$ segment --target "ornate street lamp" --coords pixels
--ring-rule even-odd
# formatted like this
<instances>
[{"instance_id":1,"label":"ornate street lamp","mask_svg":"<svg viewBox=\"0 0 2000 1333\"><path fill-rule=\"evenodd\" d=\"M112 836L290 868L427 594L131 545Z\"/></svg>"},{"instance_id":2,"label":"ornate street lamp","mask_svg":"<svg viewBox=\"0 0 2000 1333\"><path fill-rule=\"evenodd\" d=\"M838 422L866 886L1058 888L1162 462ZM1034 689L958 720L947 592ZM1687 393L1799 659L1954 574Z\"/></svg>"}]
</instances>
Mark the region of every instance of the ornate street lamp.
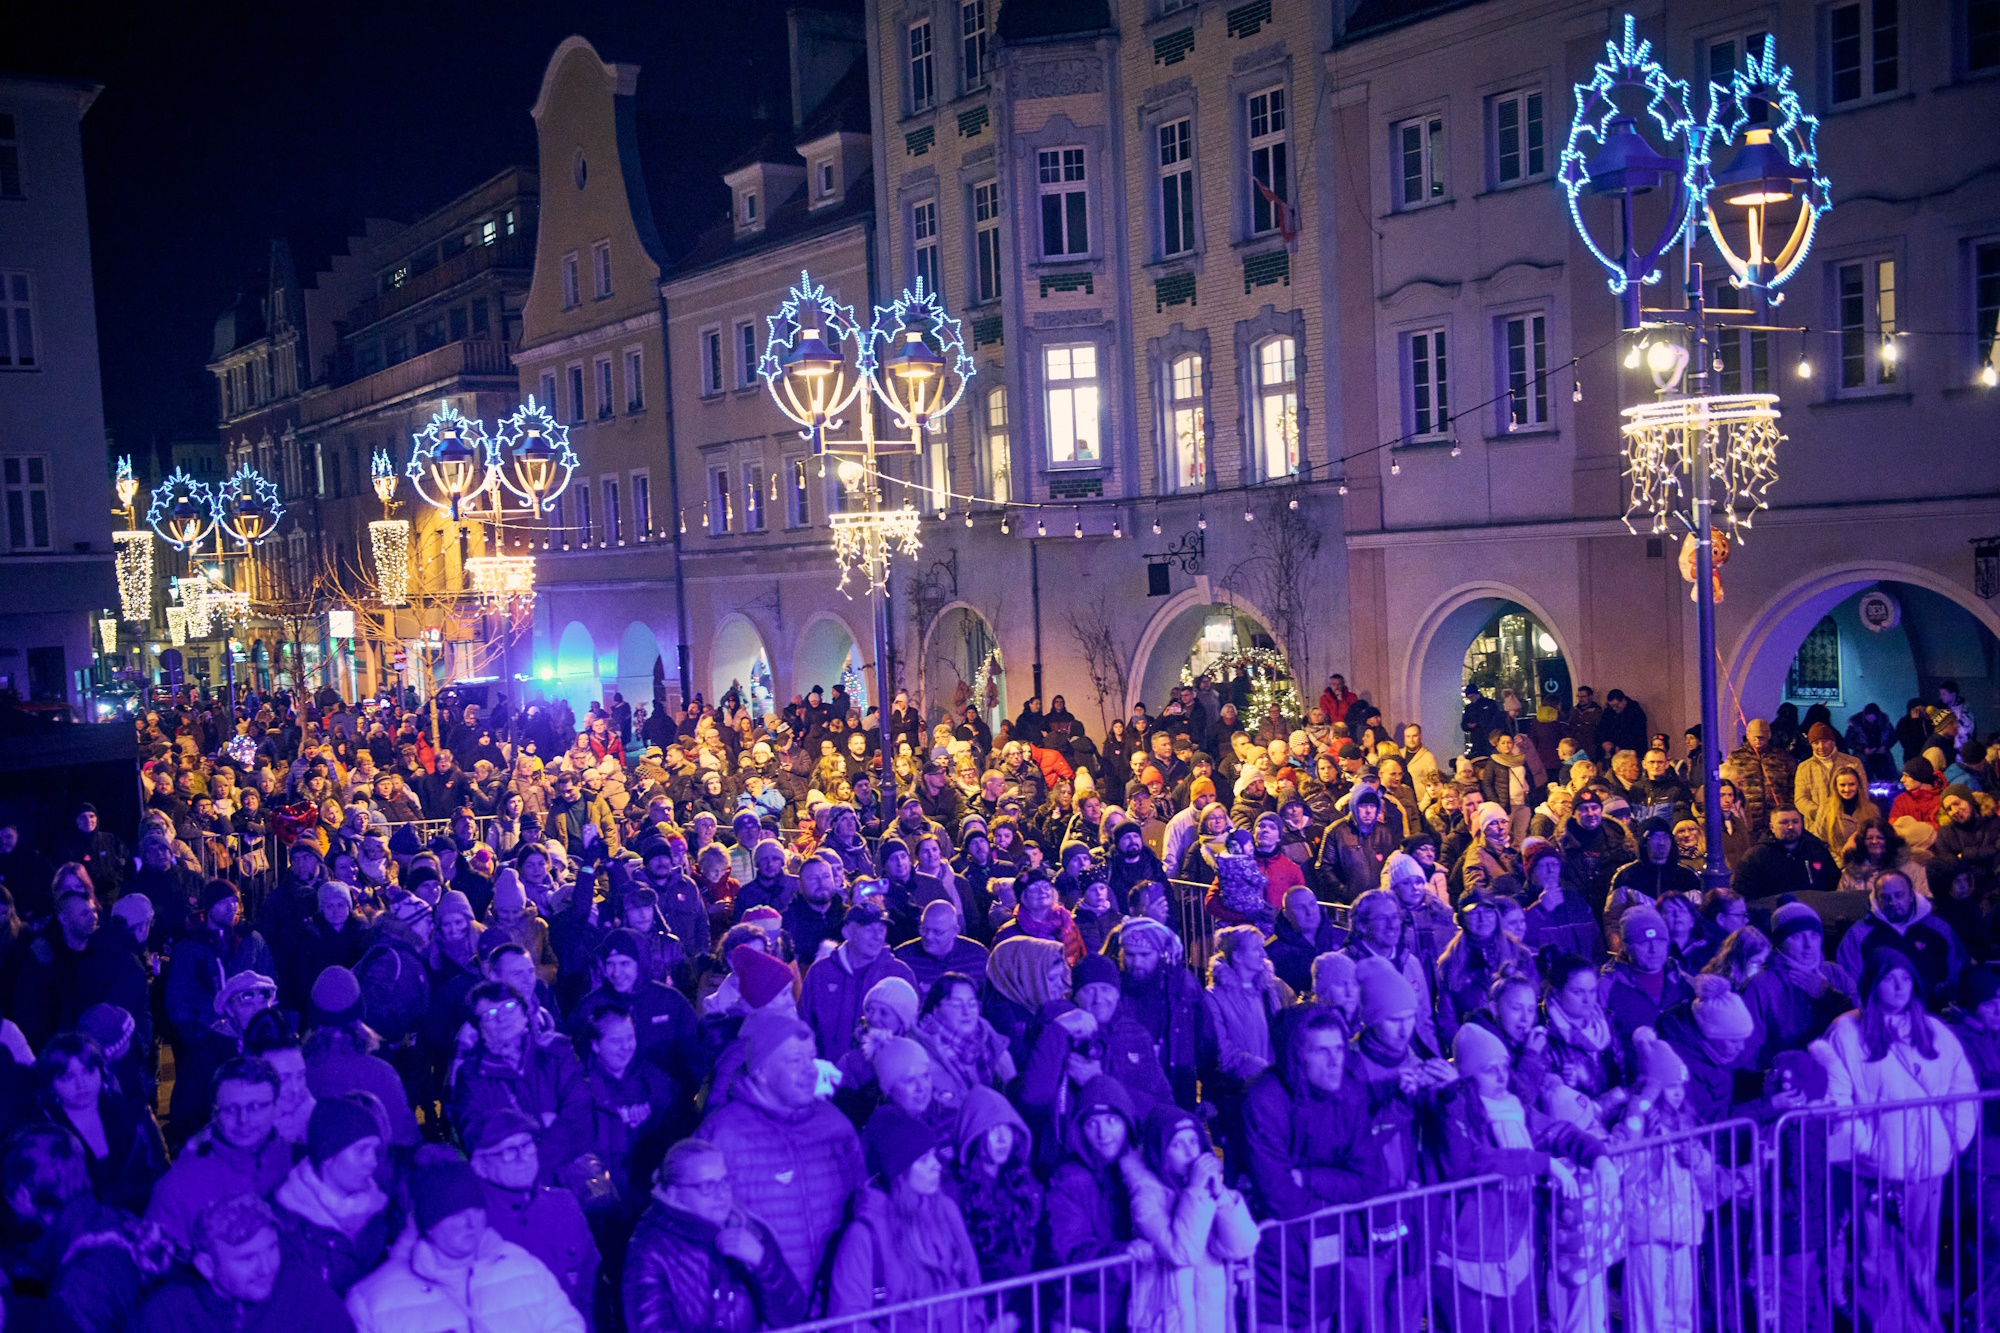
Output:
<instances>
[{"instance_id":1,"label":"ornate street lamp","mask_svg":"<svg viewBox=\"0 0 2000 1333\"><path fill-rule=\"evenodd\" d=\"M250 467L244 465L216 493L216 521L220 528L245 546L254 546L272 534L285 513L276 484Z\"/></svg>"},{"instance_id":2,"label":"ornate street lamp","mask_svg":"<svg viewBox=\"0 0 2000 1333\"><path fill-rule=\"evenodd\" d=\"M177 468L153 493L147 516L148 525L178 551L187 551L195 547L216 529L217 505L210 487Z\"/></svg>"},{"instance_id":3,"label":"ornate street lamp","mask_svg":"<svg viewBox=\"0 0 2000 1333\"><path fill-rule=\"evenodd\" d=\"M433 507L446 512L454 522L497 482L494 451L482 422L466 418L445 400L424 430L413 434L414 449L406 471L418 495Z\"/></svg>"},{"instance_id":4,"label":"ornate street lamp","mask_svg":"<svg viewBox=\"0 0 2000 1333\"><path fill-rule=\"evenodd\" d=\"M494 436L493 450L500 486L523 502L532 514L547 513L567 487L579 461L567 438L567 427L557 422L548 408L531 395L523 405L499 423Z\"/></svg>"}]
</instances>

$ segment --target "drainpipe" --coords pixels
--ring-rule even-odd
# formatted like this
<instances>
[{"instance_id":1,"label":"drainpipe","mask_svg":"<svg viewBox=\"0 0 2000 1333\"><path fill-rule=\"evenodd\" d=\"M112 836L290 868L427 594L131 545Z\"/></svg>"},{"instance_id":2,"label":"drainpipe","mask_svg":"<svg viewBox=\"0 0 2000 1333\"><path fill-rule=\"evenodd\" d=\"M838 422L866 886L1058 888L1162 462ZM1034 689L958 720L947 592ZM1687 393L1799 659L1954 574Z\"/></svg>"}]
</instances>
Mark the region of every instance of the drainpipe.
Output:
<instances>
[{"instance_id":1,"label":"drainpipe","mask_svg":"<svg viewBox=\"0 0 2000 1333\"><path fill-rule=\"evenodd\" d=\"M663 375L663 406L666 416L668 473L670 488L670 531L672 536L677 638L677 668L683 707L692 699L691 630L687 605L683 559L683 537L680 518L682 512L673 407L673 377L671 365L667 300L662 289L659 302L661 335L659 341Z\"/></svg>"},{"instance_id":2,"label":"drainpipe","mask_svg":"<svg viewBox=\"0 0 2000 1333\"><path fill-rule=\"evenodd\" d=\"M1031 558L1031 601L1033 613L1033 687L1034 697L1041 697L1043 692L1042 629L1039 578L1039 543L1031 539L1029 543Z\"/></svg>"}]
</instances>

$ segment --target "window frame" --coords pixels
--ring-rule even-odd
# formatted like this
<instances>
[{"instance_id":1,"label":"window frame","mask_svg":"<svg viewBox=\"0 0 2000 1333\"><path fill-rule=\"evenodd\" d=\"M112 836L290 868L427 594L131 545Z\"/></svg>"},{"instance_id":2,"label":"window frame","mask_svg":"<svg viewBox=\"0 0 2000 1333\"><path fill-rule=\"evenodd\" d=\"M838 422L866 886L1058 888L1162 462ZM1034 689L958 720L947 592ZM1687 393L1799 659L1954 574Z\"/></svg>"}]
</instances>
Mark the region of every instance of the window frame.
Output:
<instances>
[{"instance_id":1,"label":"window frame","mask_svg":"<svg viewBox=\"0 0 2000 1333\"><path fill-rule=\"evenodd\" d=\"M1987 363L2000 369L2000 234L1974 236L1966 242L1966 293L1974 337L1971 371L1976 376ZM1991 304L1982 305L1980 260L1981 252L1991 252L1994 267L1990 280ZM1982 311L1992 311L1994 329L1982 331L1980 324ZM1980 345L1982 338L1986 345L1982 356Z\"/></svg>"},{"instance_id":2,"label":"window frame","mask_svg":"<svg viewBox=\"0 0 2000 1333\"><path fill-rule=\"evenodd\" d=\"M1434 442L1451 437L1451 344L1449 319L1406 328L1398 333L1398 362L1400 411L1402 415L1401 443ZM1417 370L1421 364L1425 378L1421 387L1417 381ZM1420 386L1428 402L1420 408L1418 401Z\"/></svg>"},{"instance_id":3,"label":"window frame","mask_svg":"<svg viewBox=\"0 0 2000 1333\"><path fill-rule=\"evenodd\" d=\"M1007 398L1008 388L1004 382L989 386L982 396L978 415L980 423L980 456L987 501L1004 505L1012 501L1013 460L1011 451L1012 435Z\"/></svg>"},{"instance_id":4,"label":"window frame","mask_svg":"<svg viewBox=\"0 0 2000 1333\"><path fill-rule=\"evenodd\" d=\"M613 294L610 243L608 239L594 243L592 247L593 271L593 299L602 300L610 298Z\"/></svg>"},{"instance_id":5,"label":"window frame","mask_svg":"<svg viewBox=\"0 0 2000 1333\"><path fill-rule=\"evenodd\" d=\"M746 534L763 533L768 529L767 504L763 489L766 482L766 467L761 458L743 461L739 468L745 496L741 531Z\"/></svg>"},{"instance_id":6,"label":"window frame","mask_svg":"<svg viewBox=\"0 0 2000 1333\"><path fill-rule=\"evenodd\" d=\"M612 547L625 545L624 536L621 485L621 478L616 474L606 474L600 478L600 491L602 523L600 545Z\"/></svg>"},{"instance_id":7,"label":"window frame","mask_svg":"<svg viewBox=\"0 0 2000 1333\"><path fill-rule=\"evenodd\" d=\"M1548 100L1543 86L1536 84L1518 87L1487 97L1487 141L1490 188L1496 190L1519 188L1546 180L1549 174L1550 148L1547 119ZM1517 107L1518 158L1520 168L1513 177L1503 176L1502 113L1507 106ZM1540 169L1532 169L1533 155L1536 151L1542 155Z\"/></svg>"},{"instance_id":8,"label":"window frame","mask_svg":"<svg viewBox=\"0 0 2000 1333\"><path fill-rule=\"evenodd\" d=\"M785 478L786 526L789 531L812 526L808 456L804 454L789 454L781 460Z\"/></svg>"},{"instance_id":9,"label":"window frame","mask_svg":"<svg viewBox=\"0 0 2000 1333\"><path fill-rule=\"evenodd\" d=\"M1848 0L1827 5L1820 11L1820 57L1822 65L1823 108L1828 112L1849 110L1908 94L1912 91L1909 44L1904 30L1907 16L1904 0ZM1847 39L1837 36L1836 25L1842 12L1856 11L1860 25L1854 39L1859 62L1855 72L1860 85L1854 97L1838 97L1837 45ZM1884 31L1890 32L1895 47L1889 58L1894 64L1894 85L1885 89L1878 84L1883 60L1878 46ZM1885 5L1894 11L1890 24L1882 25L1877 12Z\"/></svg>"},{"instance_id":10,"label":"window frame","mask_svg":"<svg viewBox=\"0 0 2000 1333\"><path fill-rule=\"evenodd\" d=\"M643 350L640 346L623 348L621 358L623 369L625 393L625 411L627 415L635 415L645 411L644 363Z\"/></svg>"},{"instance_id":11,"label":"window frame","mask_svg":"<svg viewBox=\"0 0 2000 1333\"><path fill-rule=\"evenodd\" d=\"M6 550L11 554L32 554L52 551L54 547L52 456L46 453L11 453L0 458L0 508L4 508L7 540ZM42 478L36 482L30 475L38 463ZM38 525L40 541L34 541Z\"/></svg>"},{"instance_id":12,"label":"window frame","mask_svg":"<svg viewBox=\"0 0 2000 1333\"><path fill-rule=\"evenodd\" d=\"M928 290L942 297L942 255L939 216L939 201L935 195L913 199L905 212L909 231L910 274L912 281L922 280Z\"/></svg>"},{"instance_id":13,"label":"window frame","mask_svg":"<svg viewBox=\"0 0 2000 1333\"><path fill-rule=\"evenodd\" d=\"M0 135L0 200L21 201L27 198L21 163L21 134L18 113L7 109L0 109L0 127L5 130Z\"/></svg>"},{"instance_id":14,"label":"window frame","mask_svg":"<svg viewBox=\"0 0 2000 1333\"><path fill-rule=\"evenodd\" d=\"M556 368L548 367L539 372L538 384L542 395L541 404L555 419L562 420L558 397L559 376Z\"/></svg>"},{"instance_id":15,"label":"window frame","mask_svg":"<svg viewBox=\"0 0 2000 1333\"><path fill-rule=\"evenodd\" d=\"M580 259L577 250L563 253L560 262L562 308L566 311L578 309L581 305L580 284Z\"/></svg>"},{"instance_id":16,"label":"window frame","mask_svg":"<svg viewBox=\"0 0 2000 1333\"><path fill-rule=\"evenodd\" d=\"M1177 346L1167 349L1162 365L1165 405L1163 442L1165 446L1162 474L1171 483L1160 488L1163 493L1190 493L1208 489L1214 475L1210 464L1209 395L1213 365L1212 358L1200 346ZM1183 477L1186 455L1182 445L1183 414L1190 416L1194 439L1194 478Z\"/></svg>"},{"instance_id":17,"label":"window frame","mask_svg":"<svg viewBox=\"0 0 2000 1333\"><path fill-rule=\"evenodd\" d=\"M1901 356L1886 363L1882 356L1885 326L1891 336L1906 325L1905 313L1908 269L1899 253L1874 251L1829 258L1826 262L1828 324L1834 339L1834 373L1827 381L1835 397L1846 399L1907 394L1910 390L1902 378ZM1884 321L1880 268L1890 266L1889 318ZM1858 347L1863 376L1858 383L1848 383L1848 369ZM1850 297L1846 287L1846 272L1856 270L1861 289ZM1859 300L1860 323L1849 325L1847 301Z\"/></svg>"},{"instance_id":18,"label":"window frame","mask_svg":"<svg viewBox=\"0 0 2000 1333\"><path fill-rule=\"evenodd\" d=\"M709 467L707 503L708 507L706 530L710 538L728 537L733 531L733 496L732 469L726 464Z\"/></svg>"},{"instance_id":19,"label":"window frame","mask_svg":"<svg viewBox=\"0 0 2000 1333\"><path fill-rule=\"evenodd\" d=\"M722 380L723 371L722 332L719 323L700 327L697 336L698 372L702 398L713 398L725 392Z\"/></svg>"},{"instance_id":20,"label":"window frame","mask_svg":"<svg viewBox=\"0 0 2000 1333\"><path fill-rule=\"evenodd\" d=\"M650 469L632 469L629 474L634 521L633 526L637 539L642 542L650 540L653 533L653 510L650 493Z\"/></svg>"},{"instance_id":21,"label":"window frame","mask_svg":"<svg viewBox=\"0 0 2000 1333\"><path fill-rule=\"evenodd\" d=\"M1162 261L1194 255L1200 248L1200 208L1195 136L1195 117L1191 108L1181 113L1164 118L1152 128L1156 207L1158 217L1156 254ZM1167 161L1171 133L1173 161ZM1180 244L1174 244L1176 230Z\"/></svg>"},{"instance_id":22,"label":"window frame","mask_svg":"<svg viewBox=\"0 0 2000 1333\"><path fill-rule=\"evenodd\" d=\"M1768 332L1735 328L1725 324L1714 327L1710 333L1713 358L1722 368L1711 372L1711 392L1728 394L1772 392L1776 374L1772 357L1772 344ZM1743 296L1726 276L1709 283L1708 304L1711 309L1724 310L1742 309Z\"/></svg>"},{"instance_id":23,"label":"window frame","mask_svg":"<svg viewBox=\"0 0 2000 1333\"><path fill-rule=\"evenodd\" d=\"M992 26L988 12L988 0L959 0L959 66L961 91L968 94L986 87L992 63L991 46Z\"/></svg>"},{"instance_id":24,"label":"window frame","mask_svg":"<svg viewBox=\"0 0 2000 1333\"><path fill-rule=\"evenodd\" d=\"M1305 461L1301 408L1300 382L1302 377L1300 340L1289 333L1275 333L1258 339L1252 346L1253 358L1249 371L1255 400L1253 423L1254 476L1261 482L1282 481L1301 475ZM1286 471L1279 473L1271 468L1270 411L1272 402L1288 399L1291 422ZM1289 369L1289 378L1283 375L1274 382L1266 379L1268 365L1267 352L1282 343L1289 345L1290 355L1280 361L1281 367Z\"/></svg>"},{"instance_id":25,"label":"window frame","mask_svg":"<svg viewBox=\"0 0 2000 1333\"><path fill-rule=\"evenodd\" d=\"M931 16L923 15L904 24L903 57L909 114L915 115L934 109L938 100L936 72L935 31Z\"/></svg>"},{"instance_id":26,"label":"window frame","mask_svg":"<svg viewBox=\"0 0 2000 1333\"><path fill-rule=\"evenodd\" d=\"M828 157L817 160L813 165L813 170L816 199L822 202L829 201L835 198L839 191L839 179L835 158Z\"/></svg>"},{"instance_id":27,"label":"window frame","mask_svg":"<svg viewBox=\"0 0 2000 1333\"><path fill-rule=\"evenodd\" d=\"M1449 128L1446 112L1440 107L1396 119L1391 125L1392 211L1399 213L1415 212L1448 202L1451 198L1448 168ZM1405 143L1406 130L1420 126L1419 158L1420 173L1431 188L1426 197L1413 201L1407 198L1410 177L1408 173L1408 148Z\"/></svg>"},{"instance_id":28,"label":"window frame","mask_svg":"<svg viewBox=\"0 0 2000 1333\"><path fill-rule=\"evenodd\" d=\"M1279 234L1282 229L1282 209L1267 202L1257 187L1259 154L1264 155L1269 179L1262 182L1279 196L1279 204L1293 208L1293 163L1290 148L1291 101L1287 81L1281 80L1245 92L1241 100L1247 172L1244 220L1244 237L1253 239ZM1258 134L1258 101L1264 101L1265 132ZM1260 208L1269 212L1269 225L1259 226ZM1273 119L1283 122L1274 129L1268 127Z\"/></svg>"},{"instance_id":29,"label":"window frame","mask_svg":"<svg viewBox=\"0 0 2000 1333\"><path fill-rule=\"evenodd\" d=\"M761 358L756 345L756 322L752 320L737 320L733 327L732 340L738 365L734 388L740 390L754 388L758 382L757 368Z\"/></svg>"},{"instance_id":30,"label":"window frame","mask_svg":"<svg viewBox=\"0 0 2000 1333\"><path fill-rule=\"evenodd\" d=\"M586 382L583 362L575 362L565 368L565 377L571 400L568 421L570 425L583 425L587 419Z\"/></svg>"},{"instance_id":31,"label":"window frame","mask_svg":"<svg viewBox=\"0 0 2000 1333\"><path fill-rule=\"evenodd\" d=\"M1553 322L1546 306L1538 305L1500 311L1493 316L1496 402L1496 435L1513 436L1551 432L1556 429L1554 396L1550 393L1550 334ZM1518 324L1522 330L1520 381L1526 402L1516 396L1513 329ZM1540 323L1540 338L1535 338L1535 323ZM1517 403L1525 407L1517 421Z\"/></svg>"},{"instance_id":32,"label":"window frame","mask_svg":"<svg viewBox=\"0 0 2000 1333\"><path fill-rule=\"evenodd\" d=\"M1105 371L1108 359L1103 346L1095 340L1045 342L1038 346L1036 364L1040 390L1044 462L1050 471L1100 470L1109 466L1105 455ZM1094 455L1088 458L1077 457L1077 446L1083 437L1078 429L1086 420L1077 409L1077 389L1077 385L1087 385L1095 418L1090 439ZM1062 394L1068 420L1069 458L1057 458L1057 397ZM1092 362L1089 377L1075 375L1075 353L1088 350ZM1055 355L1066 354L1063 378L1055 378Z\"/></svg>"},{"instance_id":33,"label":"window frame","mask_svg":"<svg viewBox=\"0 0 2000 1333\"><path fill-rule=\"evenodd\" d=\"M1962 79L1978 79L2000 74L2000 0L1959 0L1954 6L1953 64L1955 77ZM1983 39L1991 45L1990 59L1985 65L1972 64L1974 39L1972 28L1975 7L1990 11L1997 30Z\"/></svg>"},{"instance_id":34,"label":"window frame","mask_svg":"<svg viewBox=\"0 0 2000 1333\"><path fill-rule=\"evenodd\" d=\"M0 270L0 370L9 373L37 373L43 369L42 341L36 311L37 285L32 271L23 269ZM25 327L30 353L24 361L16 353L20 333Z\"/></svg>"},{"instance_id":35,"label":"window frame","mask_svg":"<svg viewBox=\"0 0 2000 1333\"><path fill-rule=\"evenodd\" d=\"M1080 142L1070 142L1034 148L1033 168L1036 176L1039 256L1043 262L1063 263L1093 256L1090 198L1091 169L1089 148ZM1050 251L1050 200L1059 200L1055 216L1064 248ZM1081 248L1073 247L1073 230L1080 220L1084 240ZM1072 168L1079 174L1071 177Z\"/></svg>"},{"instance_id":36,"label":"window frame","mask_svg":"<svg viewBox=\"0 0 2000 1333\"><path fill-rule=\"evenodd\" d=\"M592 520L593 498L589 484L574 488L573 506L576 549L581 550L588 549L596 536Z\"/></svg>"},{"instance_id":37,"label":"window frame","mask_svg":"<svg viewBox=\"0 0 2000 1333\"><path fill-rule=\"evenodd\" d=\"M976 299L972 304L983 305L999 301L1005 285L1005 256L1001 246L1001 230L1002 208L999 191L999 178L995 177L973 182L970 188L973 241L972 277Z\"/></svg>"},{"instance_id":38,"label":"window frame","mask_svg":"<svg viewBox=\"0 0 2000 1333\"><path fill-rule=\"evenodd\" d=\"M1763 39L1771 34L1768 27L1733 27L1711 33L1700 40L1696 68L1706 70L1709 83L1726 83L1729 76L1743 68L1743 56L1750 50L1752 41ZM1770 111L1768 101L1753 98L1745 109L1748 118L1745 125L1753 127L1770 125ZM1717 69L1715 51L1724 44L1729 45L1731 58L1725 71Z\"/></svg>"}]
</instances>

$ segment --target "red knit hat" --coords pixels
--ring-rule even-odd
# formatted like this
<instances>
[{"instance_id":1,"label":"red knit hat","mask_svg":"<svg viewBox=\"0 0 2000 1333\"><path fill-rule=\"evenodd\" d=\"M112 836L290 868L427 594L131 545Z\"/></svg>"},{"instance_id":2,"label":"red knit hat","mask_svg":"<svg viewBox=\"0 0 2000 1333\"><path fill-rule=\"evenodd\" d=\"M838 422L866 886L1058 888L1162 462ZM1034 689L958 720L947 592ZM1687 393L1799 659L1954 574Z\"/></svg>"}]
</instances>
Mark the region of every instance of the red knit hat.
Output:
<instances>
[{"instance_id":1,"label":"red knit hat","mask_svg":"<svg viewBox=\"0 0 2000 1333\"><path fill-rule=\"evenodd\" d=\"M761 1009L780 993L793 987L796 977L791 965L752 945L744 944L736 947L730 954L730 965L738 980L739 989L746 1003L753 1009Z\"/></svg>"}]
</instances>

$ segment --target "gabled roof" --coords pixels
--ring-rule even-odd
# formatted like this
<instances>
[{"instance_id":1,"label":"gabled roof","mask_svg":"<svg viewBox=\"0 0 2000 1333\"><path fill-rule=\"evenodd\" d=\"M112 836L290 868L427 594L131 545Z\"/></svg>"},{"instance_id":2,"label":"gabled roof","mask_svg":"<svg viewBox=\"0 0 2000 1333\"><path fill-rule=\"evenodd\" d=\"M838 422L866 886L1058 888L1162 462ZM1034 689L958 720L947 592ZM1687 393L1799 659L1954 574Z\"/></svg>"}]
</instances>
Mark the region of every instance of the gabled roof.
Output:
<instances>
[{"instance_id":1,"label":"gabled roof","mask_svg":"<svg viewBox=\"0 0 2000 1333\"><path fill-rule=\"evenodd\" d=\"M761 136L754 146L725 165L721 174L725 176L759 163L804 168L803 160L794 148L789 134L774 129Z\"/></svg>"}]
</instances>

